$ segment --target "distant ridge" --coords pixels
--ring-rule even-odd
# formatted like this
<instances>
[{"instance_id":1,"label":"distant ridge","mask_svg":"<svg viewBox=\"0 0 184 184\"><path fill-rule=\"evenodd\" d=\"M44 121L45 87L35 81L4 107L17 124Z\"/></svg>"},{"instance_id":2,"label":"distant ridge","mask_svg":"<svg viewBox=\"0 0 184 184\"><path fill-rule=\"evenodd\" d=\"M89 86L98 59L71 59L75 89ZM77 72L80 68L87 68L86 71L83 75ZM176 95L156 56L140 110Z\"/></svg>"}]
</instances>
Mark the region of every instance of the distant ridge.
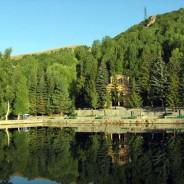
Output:
<instances>
[{"instance_id":1,"label":"distant ridge","mask_svg":"<svg viewBox=\"0 0 184 184\"><path fill-rule=\"evenodd\" d=\"M51 49L43 51L35 52L31 53L23 54L12 56L11 55L11 59L15 59L16 60L20 59L24 56L29 55L38 55L46 53L44 54L50 54L50 53L59 51L61 49L66 49L64 48L68 49L66 48L71 49L75 49L75 48L83 45L70 45L72 46L68 46L60 48Z\"/></svg>"}]
</instances>

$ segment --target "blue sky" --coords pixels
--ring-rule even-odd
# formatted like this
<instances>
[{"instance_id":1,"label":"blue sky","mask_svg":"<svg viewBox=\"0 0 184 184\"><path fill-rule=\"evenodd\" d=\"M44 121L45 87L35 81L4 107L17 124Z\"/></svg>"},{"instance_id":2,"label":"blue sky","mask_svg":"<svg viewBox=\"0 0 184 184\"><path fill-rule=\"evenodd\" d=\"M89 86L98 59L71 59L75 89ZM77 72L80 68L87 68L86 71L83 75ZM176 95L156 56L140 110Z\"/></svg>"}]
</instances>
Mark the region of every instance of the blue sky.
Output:
<instances>
[{"instance_id":1,"label":"blue sky","mask_svg":"<svg viewBox=\"0 0 184 184\"><path fill-rule=\"evenodd\" d=\"M146 5L148 16L164 13L184 8L184 0L0 0L0 51L4 52L5 49L11 47L13 51L12 55L22 54L27 53L51 49L54 48L60 48L65 46L83 44L90 46L96 39L102 40L103 36L108 36L113 37L126 30L130 27L141 22L144 18L144 8Z\"/></svg>"}]
</instances>

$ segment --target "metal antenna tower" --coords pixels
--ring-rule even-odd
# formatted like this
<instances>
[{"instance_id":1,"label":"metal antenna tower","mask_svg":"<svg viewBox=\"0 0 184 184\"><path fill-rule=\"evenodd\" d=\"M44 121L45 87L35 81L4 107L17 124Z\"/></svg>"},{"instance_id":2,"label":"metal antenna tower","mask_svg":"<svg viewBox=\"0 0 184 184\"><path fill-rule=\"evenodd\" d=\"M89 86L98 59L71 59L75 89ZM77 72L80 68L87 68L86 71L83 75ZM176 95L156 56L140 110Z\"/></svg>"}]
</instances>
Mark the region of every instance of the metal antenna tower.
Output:
<instances>
[{"instance_id":1,"label":"metal antenna tower","mask_svg":"<svg viewBox=\"0 0 184 184\"><path fill-rule=\"evenodd\" d=\"M147 18L147 7L145 5L144 10L144 20L147 20L148 16Z\"/></svg>"}]
</instances>

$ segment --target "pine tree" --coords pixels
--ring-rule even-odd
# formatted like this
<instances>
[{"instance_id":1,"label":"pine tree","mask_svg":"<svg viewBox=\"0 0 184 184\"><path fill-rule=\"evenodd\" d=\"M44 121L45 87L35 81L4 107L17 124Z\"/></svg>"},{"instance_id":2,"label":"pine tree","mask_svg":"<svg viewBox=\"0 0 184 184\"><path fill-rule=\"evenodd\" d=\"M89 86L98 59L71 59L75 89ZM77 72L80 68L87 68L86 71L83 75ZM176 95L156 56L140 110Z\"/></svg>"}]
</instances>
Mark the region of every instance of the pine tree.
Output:
<instances>
[{"instance_id":1,"label":"pine tree","mask_svg":"<svg viewBox=\"0 0 184 184\"><path fill-rule=\"evenodd\" d=\"M167 91L166 98L167 103L170 107L175 108L179 106L179 101L180 101L179 97L180 83L180 79L181 63L182 55L179 50L180 49L175 49L174 51L173 49L172 55L168 64L167 74L168 76L168 87Z\"/></svg>"},{"instance_id":2,"label":"pine tree","mask_svg":"<svg viewBox=\"0 0 184 184\"><path fill-rule=\"evenodd\" d=\"M47 85L49 86L48 91L48 98L47 109L48 113L54 113L56 114L67 111L68 112L71 108L71 101L69 97L69 91L68 91L70 83L72 82L73 78L73 74L69 67L64 66L61 64L54 64L47 68Z\"/></svg>"},{"instance_id":3,"label":"pine tree","mask_svg":"<svg viewBox=\"0 0 184 184\"><path fill-rule=\"evenodd\" d=\"M144 95L144 102L142 102L146 105L153 105L153 101L152 96L153 98L152 89L151 91L152 87L150 82L151 78L151 74L153 63L153 57L151 52L149 48L147 47L145 47L143 52L142 55L142 63L141 65L139 78L138 82L141 86L141 93L143 97Z\"/></svg>"},{"instance_id":4,"label":"pine tree","mask_svg":"<svg viewBox=\"0 0 184 184\"><path fill-rule=\"evenodd\" d=\"M37 113L41 114L42 115L46 114L47 97L46 86L46 84L44 75L45 74L41 75L39 81L38 80L37 93Z\"/></svg>"},{"instance_id":5,"label":"pine tree","mask_svg":"<svg viewBox=\"0 0 184 184\"><path fill-rule=\"evenodd\" d=\"M153 94L153 98L155 102L156 105L159 105L159 102L161 102L161 104L164 108L165 107L166 101L166 96L167 82L166 69L166 65L161 56L159 56L156 62L155 62L151 72L151 78L150 82L152 87Z\"/></svg>"},{"instance_id":6,"label":"pine tree","mask_svg":"<svg viewBox=\"0 0 184 184\"><path fill-rule=\"evenodd\" d=\"M98 104L98 95L96 91L96 87L95 82L94 80L89 80L88 83L88 85L86 85L87 101L89 104L91 108L96 109Z\"/></svg>"},{"instance_id":7,"label":"pine tree","mask_svg":"<svg viewBox=\"0 0 184 184\"><path fill-rule=\"evenodd\" d=\"M107 68L105 62L101 62L101 64L98 71L97 75L97 79L96 88L98 95L98 104L99 108L104 108L106 106L108 98L107 83L108 85L108 73Z\"/></svg>"},{"instance_id":8,"label":"pine tree","mask_svg":"<svg viewBox=\"0 0 184 184\"><path fill-rule=\"evenodd\" d=\"M128 103L131 108L137 108L141 106L142 104L142 99L136 87L136 84L134 79L133 78L132 83L131 92L129 98L128 99Z\"/></svg>"},{"instance_id":9,"label":"pine tree","mask_svg":"<svg viewBox=\"0 0 184 184\"><path fill-rule=\"evenodd\" d=\"M71 104L71 103L69 99L69 94L65 83L61 81L57 81L59 82L55 84L52 94L50 97L51 107L54 114L58 114L62 112L68 112L70 110Z\"/></svg>"},{"instance_id":10,"label":"pine tree","mask_svg":"<svg viewBox=\"0 0 184 184\"><path fill-rule=\"evenodd\" d=\"M180 49L176 49L172 51L171 57L168 64L168 69L167 73L168 77L168 87L167 92L166 99L168 106L169 106L175 109L177 107L180 105L180 97L179 93L180 89L180 81L181 61L182 55L179 50Z\"/></svg>"}]
</instances>

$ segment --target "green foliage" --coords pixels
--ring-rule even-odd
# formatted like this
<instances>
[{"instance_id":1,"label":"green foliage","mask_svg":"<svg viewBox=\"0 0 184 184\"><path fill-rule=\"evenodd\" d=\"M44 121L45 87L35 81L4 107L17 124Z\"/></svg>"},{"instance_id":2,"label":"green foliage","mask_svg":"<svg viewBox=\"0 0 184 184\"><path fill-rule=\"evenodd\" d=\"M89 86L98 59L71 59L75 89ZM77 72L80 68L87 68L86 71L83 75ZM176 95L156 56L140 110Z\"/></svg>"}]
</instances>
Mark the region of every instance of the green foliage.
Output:
<instances>
[{"instance_id":1,"label":"green foliage","mask_svg":"<svg viewBox=\"0 0 184 184\"><path fill-rule=\"evenodd\" d=\"M182 63L181 61L183 56L182 53L180 53L179 49L176 48L176 49L172 51L169 63L168 64L168 88L166 97L167 103L170 107L174 108L179 106L180 105L179 103L180 99L179 101L180 94L179 96L180 85L180 81L181 63Z\"/></svg>"},{"instance_id":2,"label":"green foliage","mask_svg":"<svg viewBox=\"0 0 184 184\"><path fill-rule=\"evenodd\" d=\"M48 89L48 98L49 96L48 103L48 112L52 114L53 113L55 114L60 113L66 111L68 111L71 105L69 98L69 93L68 91L70 83L75 79L75 76L71 74L75 73L75 69L72 67L68 67L64 66L61 64L54 64L50 66L47 71L47 80L49 88Z\"/></svg>"},{"instance_id":3,"label":"green foliage","mask_svg":"<svg viewBox=\"0 0 184 184\"><path fill-rule=\"evenodd\" d=\"M7 48L4 53L3 56L5 59L10 59L10 56L12 52L12 48Z\"/></svg>"},{"instance_id":4,"label":"green foliage","mask_svg":"<svg viewBox=\"0 0 184 184\"><path fill-rule=\"evenodd\" d=\"M76 56L79 60L79 62L77 66L77 76L76 89L74 93L76 105L79 107L97 108L97 99L98 95L96 91L96 85L97 65L97 61L93 56L89 50L85 47L78 47L80 48L75 50Z\"/></svg>"},{"instance_id":5,"label":"green foliage","mask_svg":"<svg viewBox=\"0 0 184 184\"><path fill-rule=\"evenodd\" d=\"M128 103L131 108L137 108L141 106L142 104L142 99L140 95L139 94L138 90L136 86L136 84L134 80L132 80L132 85L130 95L128 99Z\"/></svg>"},{"instance_id":6,"label":"green foliage","mask_svg":"<svg viewBox=\"0 0 184 184\"><path fill-rule=\"evenodd\" d=\"M43 75L41 75L38 82L37 91L37 113L42 114L40 115L46 114L46 110L47 98L47 94L46 96L47 92L46 87L45 76Z\"/></svg>"},{"instance_id":7,"label":"green foliage","mask_svg":"<svg viewBox=\"0 0 184 184\"><path fill-rule=\"evenodd\" d=\"M21 73L22 73L24 77L26 77L27 82L27 86L29 90L29 113L32 114L36 114L37 112L37 94L38 76L38 70L39 66L38 63L38 59L35 58L31 56L26 56L28 57L24 57L22 60L21 59L17 65L21 68Z\"/></svg>"},{"instance_id":8,"label":"green foliage","mask_svg":"<svg viewBox=\"0 0 184 184\"><path fill-rule=\"evenodd\" d=\"M160 56L154 64L153 68L152 69L151 79L150 82L152 86L153 96L154 100L158 103L160 101L162 106L165 106L166 100L166 93L167 85L168 81L166 73L166 65L161 56Z\"/></svg>"},{"instance_id":9,"label":"green foliage","mask_svg":"<svg viewBox=\"0 0 184 184\"><path fill-rule=\"evenodd\" d=\"M103 61L99 67L97 77L96 88L98 95L98 106L99 108L103 108L107 106L106 105L108 98L107 86L108 82L108 72L106 67L106 63L104 62Z\"/></svg>"},{"instance_id":10,"label":"green foliage","mask_svg":"<svg viewBox=\"0 0 184 184\"><path fill-rule=\"evenodd\" d=\"M93 41L93 42L91 50L94 57L98 60L100 60L102 56L101 44L100 40L97 40Z\"/></svg>"},{"instance_id":11,"label":"green foliage","mask_svg":"<svg viewBox=\"0 0 184 184\"><path fill-rule=\"evenodd\" d=\"M18 67L14 74L14 80L15 88L14 86L15 92L15 97L13 107L13 111L15 115L17 115L24 114L29 112L29 106L28 89L26 84L26 80L25 77L21 75L20 71L18 69Z\"/></svg>"}]
</instances>

